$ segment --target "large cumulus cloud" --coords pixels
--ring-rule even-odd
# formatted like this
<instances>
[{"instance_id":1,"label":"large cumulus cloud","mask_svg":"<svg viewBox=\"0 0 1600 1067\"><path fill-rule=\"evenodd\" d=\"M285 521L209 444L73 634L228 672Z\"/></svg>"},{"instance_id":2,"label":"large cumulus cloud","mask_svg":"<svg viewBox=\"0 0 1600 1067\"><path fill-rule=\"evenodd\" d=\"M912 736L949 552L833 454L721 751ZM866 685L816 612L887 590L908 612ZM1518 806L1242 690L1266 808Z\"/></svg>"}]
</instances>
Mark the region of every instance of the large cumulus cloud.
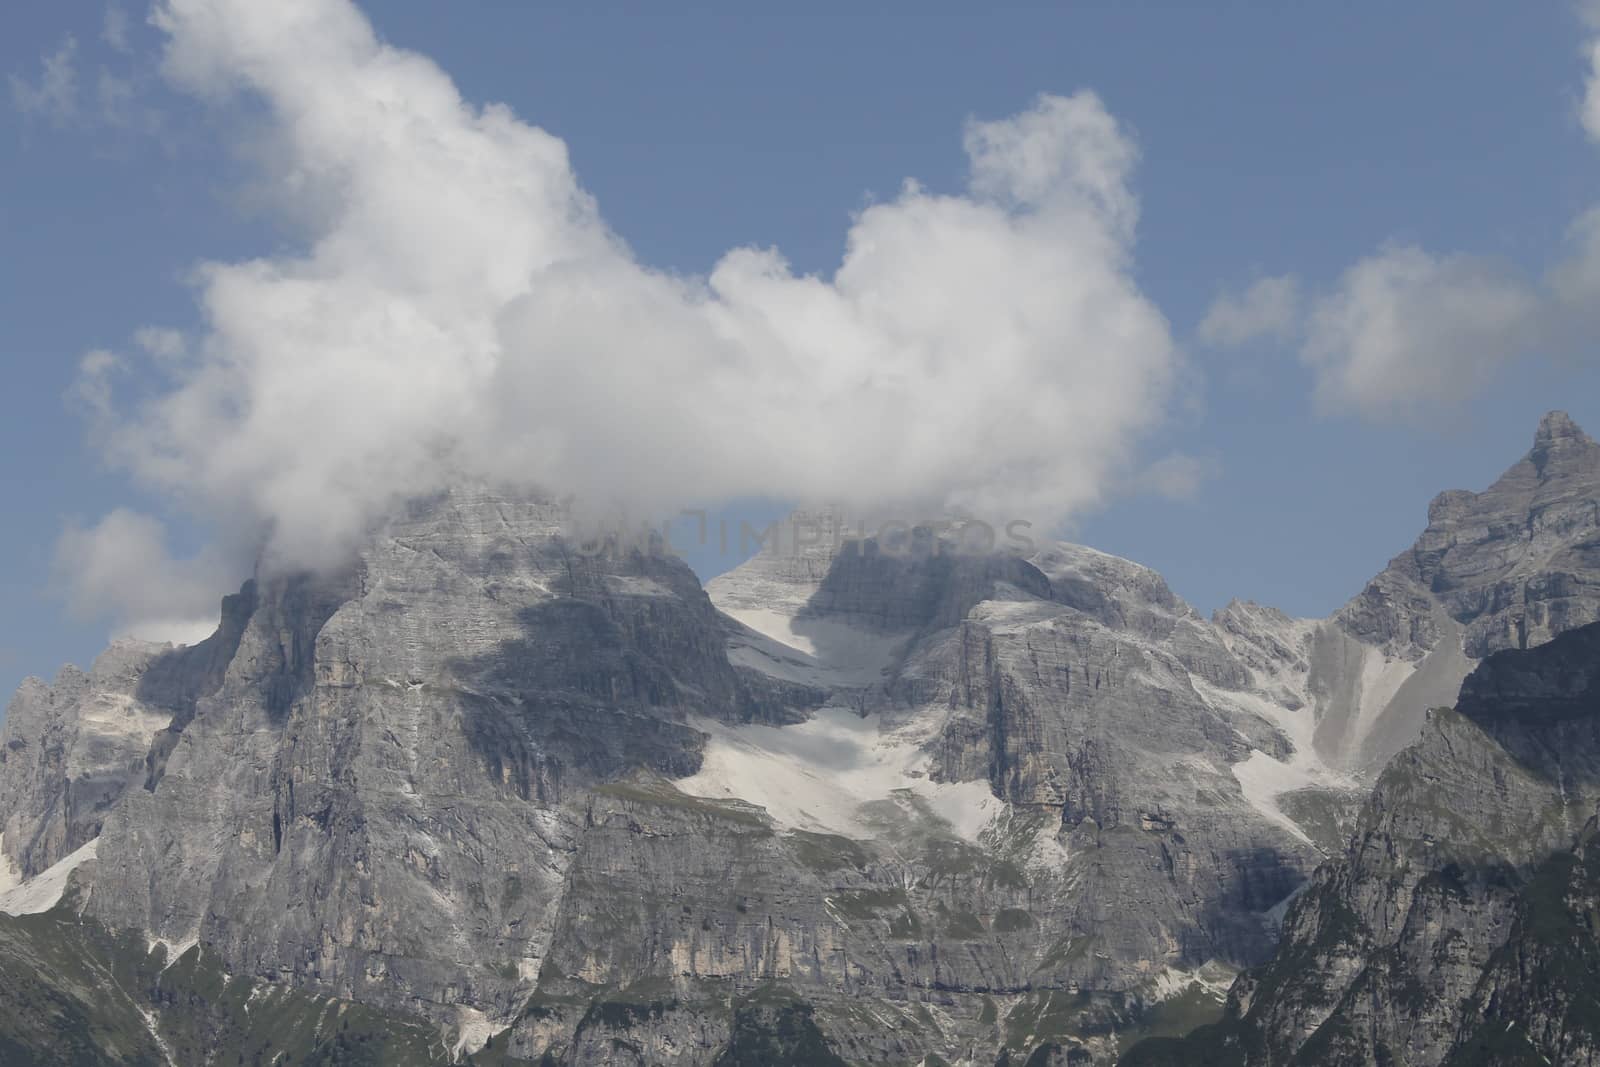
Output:
<instances>
[{"instance_id":1,"label":"large cumulus cloud","mask_svg":"<svg viewBox=\"0 0 1600 1067\"><path fill-rule=\"evenodd\" d=\"M963 138L971 172L966 190L938 193L913 182L849 220L843 259L831 276L796 275L777 249L734 248L704 277L681 277L641 264L576 179L566 144L500 106L474 107L430 59L382 43L360 11L341 0L166 0L153 17L168 38L165 70L175 85L228 107L251 109L263 182L299 240L291 251L197 269L202 329L146 348L165 385L133 405L97 380L102 439L138 479L202 516L269 531L266 558L278 565L325 565L394 501L465 477L502 480L645 511L748 495L1005 514L1049 525L1098 504L1133 461L1139 437L1160 420L1178 363L1164 318L1133 282L1135 144L1093 93L1041 97L1014 117L970 123ZM127 367L100 356L91 372Z\"/></svg>"}]
</instances>

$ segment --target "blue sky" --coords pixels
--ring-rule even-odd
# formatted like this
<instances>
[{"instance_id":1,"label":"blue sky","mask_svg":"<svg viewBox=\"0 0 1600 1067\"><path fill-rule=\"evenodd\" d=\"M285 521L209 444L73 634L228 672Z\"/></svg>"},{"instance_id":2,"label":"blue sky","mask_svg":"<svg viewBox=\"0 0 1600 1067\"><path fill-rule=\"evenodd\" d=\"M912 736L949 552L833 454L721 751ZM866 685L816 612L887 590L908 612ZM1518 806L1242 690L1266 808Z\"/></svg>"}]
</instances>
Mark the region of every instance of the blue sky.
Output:
<instances>
[{"instance_id":1,"label":"blue sky","mask_svg":"<svg viewBox=\"0 0 1600 1067\"><path fill-rule=\"evenodd\" d=\"M1240 595L1309 615L1333 610L1421 530L1429 497L1447 487L1481 488L1527 449L1539 414L1557 407L1600 429L1600 373L1592 338L1508 332L1527 358L1496 360L1459 402L1398 413L1316 401L1317 376L1291 333L1225 346L1204 343L1196 330L1215 300L1265 277L1293 275L1309 303L1336 289L1350 266L1396 246L1474 257L1535 280L1563 256L1563 234L1600 196L1596 152L1579 117L1586 79L1583 24L1569 6L1466 3L1299 5L1082 4L1003 6L978 18L953 5L882 5L872 14L815 4L803 18L740 5L705 5L668 17L639 6L392 3L368 9L382 39L432 58L474 105L497 101L565 142L579 180L641 263L676 274L705 275L730 248L778 246L798 274L836 270L854 211L895 198L907 176L936 192L960 192L966 180L962 124L1020 114L1040 95L1094 90L1140 151L1129 183L1141 206L1130 276L1166 321L1179 358L1164 416L1137 437L1141 457L1181 453L1202 478L1176 498L1127 477L1069 520L1070 537L1152 565L1203 611ZM112 624L51 568L63 529L125 506L163 519L178 555L200 551L216 533L165 489L111 467L72 393L86 351L124 348L143 325L197 329L195 265L291 251L304 236L273 212L258 163L260 114L176 90L158 70L163 39L136 3L121 4L123 35L103 3L66 2L6 12L0 74L14 76L0 119L0 469L10 503L0 534L0 688L95 654ZM42 64L71 40L72 93L50 97ZM1459 368L1438 369L1441 393ZM741 515L778 506L744 503Z\"/></svg>"}]
</instances>

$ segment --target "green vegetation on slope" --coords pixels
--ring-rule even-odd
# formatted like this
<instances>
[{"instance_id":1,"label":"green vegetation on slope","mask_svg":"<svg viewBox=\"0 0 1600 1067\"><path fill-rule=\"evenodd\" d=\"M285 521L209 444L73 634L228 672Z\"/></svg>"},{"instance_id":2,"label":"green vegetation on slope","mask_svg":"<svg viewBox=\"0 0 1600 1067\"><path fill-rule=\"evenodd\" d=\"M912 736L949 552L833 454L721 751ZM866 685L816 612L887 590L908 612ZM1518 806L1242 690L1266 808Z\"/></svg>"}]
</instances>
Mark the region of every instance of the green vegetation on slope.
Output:
<instances>
[{"instance_id":1,"label":"green vegetation on slope","mask_svg":"<svg viewBox=\"0 0 1600 1067\"><path fill-rule=\"evenodd\" d=\"M136 934L113 934L95 923L83 921L67 906L43 914L15 917L0 915L0 1063L94 1067L99 1064L142 1067L211 1062L316 1067L427 1067L447 1060L436 1031L425 1023L251 979L228 977L193 948L169 966L164 948L149 949Z\"/></svg>"}]
</instances>

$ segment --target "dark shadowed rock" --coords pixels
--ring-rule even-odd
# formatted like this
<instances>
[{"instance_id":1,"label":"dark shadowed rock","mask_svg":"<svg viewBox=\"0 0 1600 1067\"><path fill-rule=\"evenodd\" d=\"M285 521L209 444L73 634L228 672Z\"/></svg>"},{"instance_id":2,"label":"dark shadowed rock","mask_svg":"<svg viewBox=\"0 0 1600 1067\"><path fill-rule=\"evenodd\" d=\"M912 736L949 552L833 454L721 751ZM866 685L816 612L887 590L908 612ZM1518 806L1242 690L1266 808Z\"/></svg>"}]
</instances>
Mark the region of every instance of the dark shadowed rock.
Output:
<instances>
[{"instance_id":1,"label":"dark shadowed rock","mask_svg":"<svg viewBox=\"0 0 1600 1067\"><path fill-rule=\"evenodd\" d=\"M1286 916L1283 942L1273 963L1240 977L1232 991L1225 1021L1180 1043L1153 1043L1130 1062L1331 1065L1542 1063L1600 1063L1594 1007L1600 1004L1600 948L1592 918L1600 882L1595 865L1595 818L1600 782L1600 624L1567 632L1539 649L1494 653L1471 674L1455 709L1434 712L1420 740L1395 758L1377 783L1345 857L1322 867Z\"/></svg>"},{"instance_id":2,"label":"dark shadowed rock","mask_svg":"<svg viewBox=\"0 0 1600 1067\"><path fill-rule=\"evenodd\" d=\"M422 1015L441 1036L440 1057L499 1063L1107 1063L1142 1033L1176 1034L1217 1014L1228 975L1269 958L1281 922L1295 963L1239 983L1228 1035L1292 1034L1312 1051L1434 1048L1469 1000L1479 1022L1551 996L1561 958L1547 953L1523 971L1497 955L1530 919L1527 873L1574 841L1595 787L1583 623L1595 617L1597 447L1566 418L1549 416L1525 459L1486 492L1442 494L1420 539L1332 620L1300 620L1245 602L1203 619L1148 568L1077 545L1050 544L1019 557L973 540L972 524L896 531L885 539L830 535L831 513L701 590L691 571L653 544L575 543L557 506L479 486L415 502L375 530L344 567L322 574L263 574L225 601L218 633L192 649L116 644L90 670L23 686L0 735L0 847L46 908L64 889L83 922L266 989L295 989L299 1005L354 1002L393 1018ZM1387 773L1365 808L1362 772L1419 737L1426 707L1448 702L1481 656L1562 635L1539 661L1492 655ZM1344 858L1287 902L1327 851ZM1575 852L1562 877L1584 885L1586 858ZM1418 1005L1376 1019L1367 1003Z\"/></svg>"}]
</instances>

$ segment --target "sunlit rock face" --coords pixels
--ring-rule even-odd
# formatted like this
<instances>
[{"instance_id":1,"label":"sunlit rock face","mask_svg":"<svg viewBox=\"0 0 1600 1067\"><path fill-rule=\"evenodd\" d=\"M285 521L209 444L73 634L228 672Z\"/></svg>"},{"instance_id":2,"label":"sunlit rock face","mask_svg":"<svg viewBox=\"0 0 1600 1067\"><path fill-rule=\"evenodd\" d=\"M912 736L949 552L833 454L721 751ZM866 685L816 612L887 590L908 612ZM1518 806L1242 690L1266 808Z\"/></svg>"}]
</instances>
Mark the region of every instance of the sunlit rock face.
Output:
<instances>
[{"instance_id":1,"label":"sunlit rock face","mask_svg":"<svg viewBox=\"0 0 1600 1067\"><path fill-rule=\"evenodd\" d=\"M1180 1043L1151 1043L1133 1061L1142 1064L1325 1064L1341 1067L1387 1064L1530 1063L1591 1064L1600 1061L1600 1049L1588 1015L1600 994L1600 952L1591 915L1600 891L1596 813L1600 800L1600 623L1575 629L1532 651L1510 650L1491 655L1467 678L1455 707L1432 712L1421 738L1386 767L1343 857L1322 867L1289 911L1276 960L1238 979L1223 1022Z\"/></svg>"},{"instance_id":2,"label":"sunlit rock face","mask_svg":"<svg viewBox=\"0 0 1600 1067\"><path fill-rule=\"evenodd\" d=\"M173 945L206 944L241 970L408 1010L421 1006L452 1017L456 1005L503 1017L531 990L548 946L589 787L639 769L676 777L696 770L705 738L687 720L741 721L763 712L725 655L722 622L686 567L660 555L583 550L562 537L556 508L479 491L462 491L418 504L386 525L340 574L265 579L246 588L249 613L226 671L161 741L157 764L108 813L89 912L114 926L135 926Z\"/></svg>"},{"instance_id":3,"label":"sunlit rock face","mask_svg":"<svg viewBox=\"0 0 1600 1067\"><path fill-rule=\"evenodd\" d=\"M1228 968L1262 958L1272 941L1271 911L1303 878L1320 854L1304 832L1272 804L1268 790L1249 791L1234 768L1255 758L1277 765L1295 750L1277 721L1291 713L1258 689L1256 676L1219 627L1198 616L1149 569L1083 547L1053 543L1027 556L962 553L959 538L912 537L906 545L844 539L825 566L815 545L798 558L761 557L710 584L712 599L741 625L730 635L731 654L756 668L821 680L836 671L835 697L849 712L830 722L830 709L788 732L814 741L795 745L759 726L714 731L703 772L679 786L711 796L755 800L794 830L853 837L884 864L909 865L909 894L889 884L877 934L899 953L893 969L910 980L905 995L970 1005L973 993L1022 1019L1051 991L1086 1001L1050 1023L1052 1038L1109 1056L1117 1044L1102 1033L1131 1023L1092 995L1118 993L1137 1006L1191 987L1206 964ZM973 917L953 945L928 938L929 918L967 910ZM962 840L976 867L947 882L942 867ZM1323 770L1308 765L1286 773L1312 783ZM940 834L902 822L917 810ZM1025 925L1027 936L1011 944L1008 924ZM923 977L914 969L931 959L938 967Z\"/></svg>"},{"instance_id":4,"label":"sunlit rock face","mask_svg":"<svg viewBox=\"0 0 1600 1067\"><path fill-rule=\"evenodd\" d=\"M169 646L128 640L113 642L87 673L68 665L49 686L36 678L25 681L8 707L0 740L0 865L18 879L36 875L98 836L106 815L127 789L145 784L162 755L166 732L173 723L186 721L200 696L215 690L233 654L251 609L249 593L224 600L222 622L213 637L193 647L174 650Z\"/></svg>"},{"instance_id":5,"label":"sunlit rock face","mask_svg":"<svg viewBox=\"0 0 1600 1067\"><path fill-rule=\"evenodd\" d=\"M1540 421L1531 451L1482 493L1454 491L1438 495L1428 509L1428 526L1414 545L1398 556L1351 601L1327 620L1290 620L1255 605L1231 605L1214 619L1227 632L1231 647L1265 679L1280 704L1309 706L1314 727L1308 741L1319 759L1326 764L1370 781L1393 755L1417 738L1428 709L1451 704L1462 681L1484 656L1502 649L1535 647L1568 630L1600 619L1600 448L1564 414L1555 411Z\"/></svg>"},{"instance_id":6,"label":"sunlit rock face","mask_svg":"<svg viewBox=\"0 0 1600 1067\"><path fill-rule=\"evenodd\" d=\"M1269 959L1287 901L1325 854L1343 854L1378 763L1421 735L1427 707L1446 704L1483 654L1543 642L1594 617L1597 448L1562 416L1546 418L1532 453L1485 493L1441 496L1423 537L1331 620L1301 620L1245 602L1202 618L1147 567L1060 542L999 551L953 527L873 531L826 511L706 587L659 544L580 539L560 507L521 494L466 487L403 507L330 574L262 575L225 601L217 635L193 648L116 645L91 670L23 686L0 735L0 812L6 882L31 879L30 902L67 894L84 920L213 959L223 971L429 1020L445 1047L534 1062L611 1063L600 1050L638 1047L645 1063L711 1064L734 1049L822 1049L852 1064L1114 1056L1142 1032L1217 1014L1230 974Z\"/></svg>"}]
</instances>

